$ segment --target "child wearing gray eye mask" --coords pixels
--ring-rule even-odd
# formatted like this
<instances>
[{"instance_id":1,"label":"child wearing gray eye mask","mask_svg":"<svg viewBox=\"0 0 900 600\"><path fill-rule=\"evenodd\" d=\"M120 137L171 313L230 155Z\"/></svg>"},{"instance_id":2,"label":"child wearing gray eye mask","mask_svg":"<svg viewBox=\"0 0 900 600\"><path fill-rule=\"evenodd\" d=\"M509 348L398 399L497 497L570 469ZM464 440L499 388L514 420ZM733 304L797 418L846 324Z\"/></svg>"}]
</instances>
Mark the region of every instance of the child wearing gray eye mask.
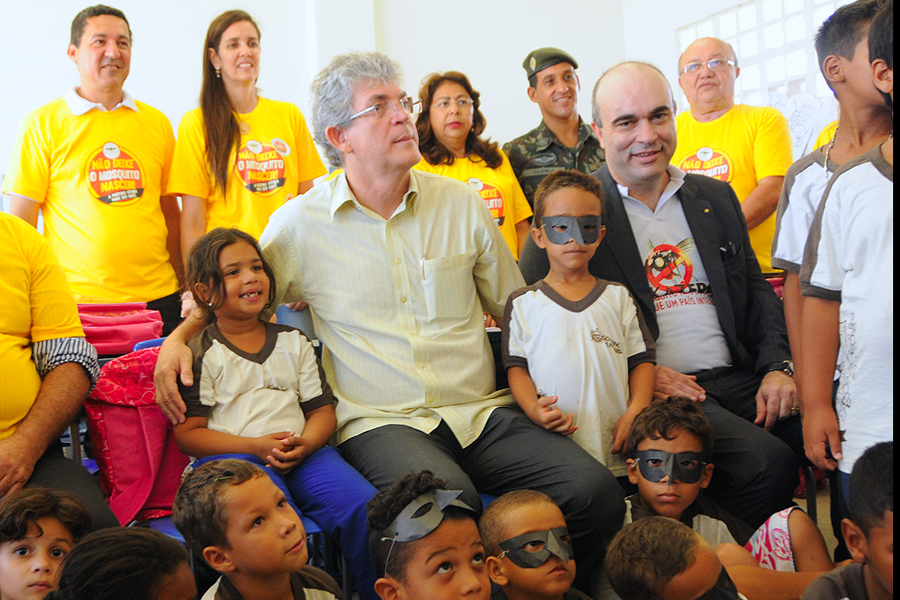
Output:
<instances>
[{"instance_id":1,"label":"child wearing gray eye mask","mask_svg":"<svg viewBox=\"0 0 900 600\"><path fill-rule=\"evenodd\" d=\"M631 430L628 465L630 482L637 485L638 493L626 499L625 525L659 515L674 519L693 529L715 551L737 588L749 598L796 599L815 578L834 567L820 532L813 521L797 506L773 514L756 532L701 493L710 484L714 468L712 461L713 429L698 404L688 399L674 398L655 401L636 418Z\"/></svg>"},{"instance_id":2,"label":"child wearing gray eye mask","mask_svg":"<svg viewBox=\"0 0 900 600\"><path fill-rule=\"evenodd\" d=\"M503 359L514 399L531 420L548 430L567 435L617 477L627 476L624 454L633 419L652 399L655 377L655 344L627 287L596 278L588 271L588 263L606 234L603 223L603 189L595 178L578 171L561 169L545 178L536 191L533 237L538 246L546 249L551 269L544 280L510 294L505 311L502 343Z\"/></svg>"},{"instance_id":3,"label":"child wearing gray eye mask","mask_svg":"<svg viewBox=\"0 0 900 600\"><path fill-rule=\"evenodd\" d=\"M491 580L496 586L490 600L590 600L587 595L571 587L576 571L574 556L564 517L557 505L545 494L531 490L517 490L500 496L486 508L479 522L479 529L488 556L485 563Z\"/></svg>"}]
</instances>

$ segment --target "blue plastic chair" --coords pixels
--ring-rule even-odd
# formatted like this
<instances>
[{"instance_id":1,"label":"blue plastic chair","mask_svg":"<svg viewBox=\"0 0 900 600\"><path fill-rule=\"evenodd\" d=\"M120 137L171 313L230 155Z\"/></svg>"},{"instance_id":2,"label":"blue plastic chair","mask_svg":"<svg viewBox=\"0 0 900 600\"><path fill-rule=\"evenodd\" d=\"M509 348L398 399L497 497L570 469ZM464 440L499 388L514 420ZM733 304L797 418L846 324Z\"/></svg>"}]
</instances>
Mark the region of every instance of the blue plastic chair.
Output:
<instances>
[{"instance_id":1,"label":"blue plastic chair","mask_svg":"<svg viewBox=\"0 0 900 600\"><path fill-rule=\"evenodd\" d=\"M154 339L138 342L134 345L133 350L134 351L160 346L161 346L166 337L162 337L160 338Z\"/></svg>"}]
</instances>

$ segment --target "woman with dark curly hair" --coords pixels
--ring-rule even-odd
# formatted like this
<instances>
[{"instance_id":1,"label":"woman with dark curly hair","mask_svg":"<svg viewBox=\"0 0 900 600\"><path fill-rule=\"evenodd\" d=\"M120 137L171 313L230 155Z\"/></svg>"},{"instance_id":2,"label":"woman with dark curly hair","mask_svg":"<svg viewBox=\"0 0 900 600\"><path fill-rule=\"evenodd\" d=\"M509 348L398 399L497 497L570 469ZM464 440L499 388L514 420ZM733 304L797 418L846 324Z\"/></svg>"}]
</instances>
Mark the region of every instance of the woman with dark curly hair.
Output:
<instances>
[{"instance_id":1,"label":"woman with dark curly hair","mask_svg":"<svg viewBox=\"0 0 900 600\"><path fill-rule=\"evenodd\" d=\"M416 123L419 136L419 148L423 158L415 168L452 178L467 183L479 192L486 202L516 261L529 232L532 212L506 156L497 143L480 137L485 130L486 120L480 110L480 94L474 89L466 76L459 71L429 74L422 82L418 93L423 106Z\"/></svg>"}]
</instances>

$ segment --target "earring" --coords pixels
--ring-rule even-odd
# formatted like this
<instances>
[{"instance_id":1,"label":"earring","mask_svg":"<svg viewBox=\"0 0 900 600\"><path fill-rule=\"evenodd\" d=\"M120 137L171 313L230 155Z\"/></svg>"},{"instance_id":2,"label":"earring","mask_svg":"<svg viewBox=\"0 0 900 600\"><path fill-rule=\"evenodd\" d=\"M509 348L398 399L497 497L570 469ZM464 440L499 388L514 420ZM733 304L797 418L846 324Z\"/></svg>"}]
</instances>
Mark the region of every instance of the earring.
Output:
<instances>
[{"instance_id":1,"label":"earring","mask_svg":"<svg viewBox=\"0 0 900 600\"><path fill-rule=\"evenodd\" d=\"M211 310L213 307L213 306L212 302L208 302L208 306Z\"/></svg>"},{"instance_id":2,"label":"earring","mask_svg":"<svg viewBox=\"0 0 900 600\"><path fill-rule=\"evenodd\" d=\"M215 71L217 79L220 79L221 77L221 73L220 69L216 68Z\"/></svg>"}]
</instances>

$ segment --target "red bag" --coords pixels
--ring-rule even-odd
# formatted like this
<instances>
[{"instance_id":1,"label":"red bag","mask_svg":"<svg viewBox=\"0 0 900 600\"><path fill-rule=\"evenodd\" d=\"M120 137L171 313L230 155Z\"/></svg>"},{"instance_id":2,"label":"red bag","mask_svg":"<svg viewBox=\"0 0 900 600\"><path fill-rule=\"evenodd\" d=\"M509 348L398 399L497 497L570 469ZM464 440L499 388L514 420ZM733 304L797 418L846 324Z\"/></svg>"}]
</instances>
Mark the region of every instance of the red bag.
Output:
<instances>
[{"instance_id":1,"label":"red bag","mask_svg":"<svg viewBox=\"0 0 900 600\"><path fill-rule=\"evenodd\" d=\"M78 310L87 341L95 346L99 355L120 355L130 352L137 342L161 337L163 328L162 318L159 311L146 309L146 303L121 303L119 304L78 304Z\"/></svg>"},{"instance_id":2,"label":"red bag","mask_svg":"<svg viewBox=\"0 0 900 600\"><path fill-rule=\"evenodd\" d=\"M169 516L183 470L189 462L189 458L178 450L170 424L155 403L153 374L160 347L155 347L130 353L115 359L103 366L98 384L85 402L89 432L92 438L102 486L107 496L108 503L121 524L125 525L136 519L141 520Z\"/></svg>"}]
</instances>

